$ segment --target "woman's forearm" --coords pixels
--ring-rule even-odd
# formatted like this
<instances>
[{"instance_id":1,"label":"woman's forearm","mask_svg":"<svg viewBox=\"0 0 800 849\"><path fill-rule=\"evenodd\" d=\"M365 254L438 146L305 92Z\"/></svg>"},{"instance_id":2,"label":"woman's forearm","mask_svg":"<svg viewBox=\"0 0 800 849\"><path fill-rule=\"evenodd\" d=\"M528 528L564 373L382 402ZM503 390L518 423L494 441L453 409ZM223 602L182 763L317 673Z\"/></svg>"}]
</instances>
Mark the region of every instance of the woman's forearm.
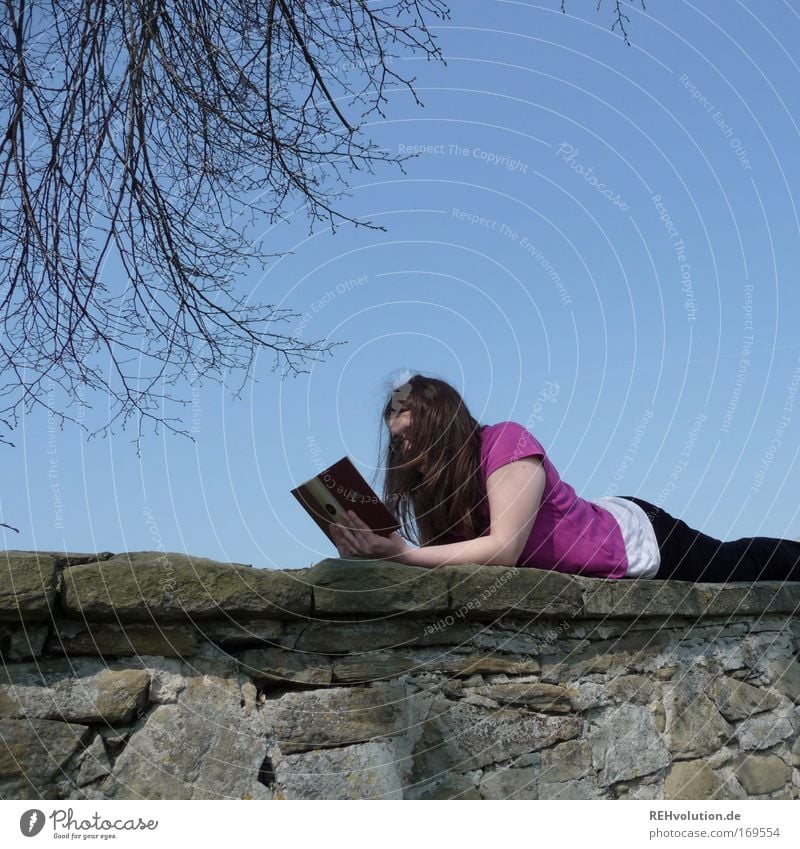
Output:
<instances>
[{"instance_id":1,"label":"woman's forearm","mask_svg":"<svg viewBox=\"0 0 800 849\"><path fill-rule=\"evenodd\" d=\"M489 534L466 541L441 545L435 545L411 548L390 557L392 561L428 568L434 568L440 566L471 563L504 565L511 566L516 565L516 560L509 562L512 556L507 546L503 546Z\"/></svg>"}]
</instances>

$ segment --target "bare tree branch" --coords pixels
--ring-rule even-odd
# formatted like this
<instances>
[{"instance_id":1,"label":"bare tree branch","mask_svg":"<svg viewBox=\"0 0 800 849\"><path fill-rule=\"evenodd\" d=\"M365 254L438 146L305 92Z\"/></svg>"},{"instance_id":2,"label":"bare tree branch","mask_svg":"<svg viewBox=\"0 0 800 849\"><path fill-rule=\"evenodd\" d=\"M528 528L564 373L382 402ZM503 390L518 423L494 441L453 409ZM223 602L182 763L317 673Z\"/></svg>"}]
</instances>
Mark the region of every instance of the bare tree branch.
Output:
<instances>
[{"instance_id":1,"label":"bare tree branch","mask_svg":"<svg viewBox=\"0 0 800 849\"><path fill-rule=\"evenodd\" d=\"M258 350L271 349L275 368L295 375L332 352L335 344L322 339L302 340L275 329L300 315L271 303L252 303L234 284L253 259L263 263L275 256L249 236L256 220L283 221L289 203L304 205L310 222L385 229L337 210L350 169L372 169L378 162L402 163L362 136L363 118L381 110L387 84L401 84L416 97L412 81L393 70L394 49L444 61L424 19L450 17L442 0L23 0L2 0L0 15L0 400L0 413L15 427L20 405L46 407L45 388L52 380L70 399L79 387L106 392L113 402L105 430L134 416L183 432L160 411L187 371L220 381L227 370L249 373Z\"/></svg>"},{"instance_id":2,"label":"bare tree branch","mask_svg":"<svg viewBox=\"0 0 800 849\"><path fill-rule=\"evenodd\" d=\"M626 25L630 23L630 18L624 13L623 8L624 0L613 0L614 7L613 16L614 19L610 30L613 32L619 29L626 45L630 46L630 43ZM566 14L566 8L567 0L561 0L561 12ZM597 0L597 11L601 9L603 0ZM642 9L645 10L645 5L644 0L638 0L641 4ZM629 0L632 4L635 0Z\"/></svg>"}]
</instances>

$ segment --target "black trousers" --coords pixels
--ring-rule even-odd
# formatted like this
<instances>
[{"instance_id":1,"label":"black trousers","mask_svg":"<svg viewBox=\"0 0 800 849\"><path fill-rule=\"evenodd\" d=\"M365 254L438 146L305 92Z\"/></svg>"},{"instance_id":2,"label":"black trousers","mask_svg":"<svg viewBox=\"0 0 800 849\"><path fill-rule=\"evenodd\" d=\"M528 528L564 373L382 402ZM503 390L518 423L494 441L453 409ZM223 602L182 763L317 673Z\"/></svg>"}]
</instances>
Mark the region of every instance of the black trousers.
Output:
<instances>
[{"instance_id":1,"label":"black trousers","mask_svg":"<svg viewBox=\"0 0 800 849\"><path fill-rule=\"evenodd\" d=\"M723 542L691 528L662 509L638 498L623 496L641 507L652 523L661 556L661 564L655 578L709 582L746 581L800 581L800 542L776 538L756 537Z\"/></svg>"}]
</instances>

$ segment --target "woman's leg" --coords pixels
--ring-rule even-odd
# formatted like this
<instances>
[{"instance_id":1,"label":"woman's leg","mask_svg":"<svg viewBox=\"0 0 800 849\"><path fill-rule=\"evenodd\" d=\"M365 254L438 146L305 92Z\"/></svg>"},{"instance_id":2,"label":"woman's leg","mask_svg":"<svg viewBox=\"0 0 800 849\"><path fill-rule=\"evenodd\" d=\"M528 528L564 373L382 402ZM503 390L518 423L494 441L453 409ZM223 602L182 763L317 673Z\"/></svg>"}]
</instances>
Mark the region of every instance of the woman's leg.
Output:
<instances>
[{"instance_id":1,"label":"woman's leg","mask_svg":"<svg viewBox=\"0 0 800 849\"><path fill-rule=\"evenodd\" d=\"M723 542L693 529L660 508L638 498L624 496L643 508L653 526L662 561L655 579L673 578L677 580L715 582L738 581L800 581L800 542L766 537L743 538L738 540Z\"/></svg>"}]
</instances>

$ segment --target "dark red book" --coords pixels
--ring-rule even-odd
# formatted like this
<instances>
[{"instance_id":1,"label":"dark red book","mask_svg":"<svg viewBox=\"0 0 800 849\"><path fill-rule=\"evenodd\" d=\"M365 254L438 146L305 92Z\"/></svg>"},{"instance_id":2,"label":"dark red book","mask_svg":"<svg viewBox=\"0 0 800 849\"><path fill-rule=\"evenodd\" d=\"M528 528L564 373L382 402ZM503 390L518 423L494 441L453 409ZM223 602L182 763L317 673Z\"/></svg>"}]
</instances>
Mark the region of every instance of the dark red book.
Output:
<instances>
[{"instance_id":1,"label":"dark red book","mask_svg":"<svg viewBox=\"0 0 800 849\"><path fill-rule=\"evenodd\" d=\"M399 529L400 525L353 464L349 457L344 457L311 479L290 491L328 537L335 544L329 529L330 522L338 522L349 527L350 521L344 511L351 510L376 533L387 537Z\"/></svg>"}]
</instances>

